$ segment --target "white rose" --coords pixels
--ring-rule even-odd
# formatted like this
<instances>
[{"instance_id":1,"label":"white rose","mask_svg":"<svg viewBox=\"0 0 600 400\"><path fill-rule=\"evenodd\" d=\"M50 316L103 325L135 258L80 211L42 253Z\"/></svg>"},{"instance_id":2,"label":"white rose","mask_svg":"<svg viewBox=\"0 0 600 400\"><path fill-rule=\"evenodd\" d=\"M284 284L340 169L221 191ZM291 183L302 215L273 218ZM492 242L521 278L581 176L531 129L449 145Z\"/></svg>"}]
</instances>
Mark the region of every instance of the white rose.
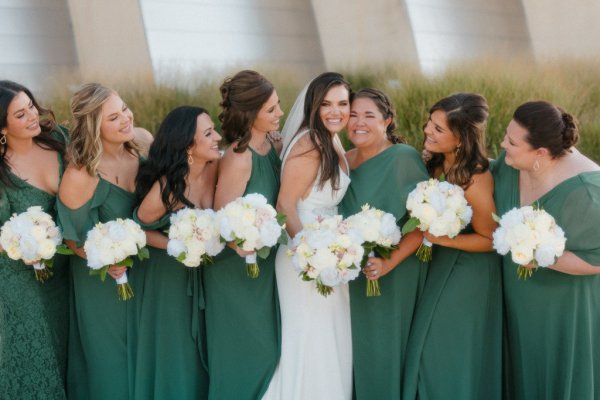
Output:
<instances>
[{"instance_id":1,"label":"white rose","mask_svg":"<svg viewBox=\"0 0 600 400\"><path fill-rule=\"evenodd\" d=\"M546 267L554 264L556 256L555 250L551 244L540 244L535 251L535 259L537 263L540 267Z\"/></svg>"},{"instance_id":2,"label":"white rose","mask_svg":"<svg viewBox=\"0 0 600 400\"><path fill-rule=\"evenodd\" d=\"M329 267L324 269L323 269L319 275L319 279L322 284L326 286L333 287L341 283L341 280L337 270L335 267Z\"/></svg>"},{"instance_id":3,"label":"white rose","mask_svg":"<svg viewBox=\"0 0 600 400\"><path fill-rule=\"evenodd\" d=\"M513 262L519 265L526 265L530 263L533 259L533 248L525 245L519 245L511 248L511 255Z\"/></svg>"},{"instance_id":4,"label":"white rose","mask_svg":"<svg viewBox=\"0 0 600 400\"><path fill-rule=\"evenodd\" d=\"M179 240L174 239L170 239L168 242L167 247L167 253L172 256L177 258L180 254L185 252L186 248L183 242Z\"/></svg>"}]
</instances>

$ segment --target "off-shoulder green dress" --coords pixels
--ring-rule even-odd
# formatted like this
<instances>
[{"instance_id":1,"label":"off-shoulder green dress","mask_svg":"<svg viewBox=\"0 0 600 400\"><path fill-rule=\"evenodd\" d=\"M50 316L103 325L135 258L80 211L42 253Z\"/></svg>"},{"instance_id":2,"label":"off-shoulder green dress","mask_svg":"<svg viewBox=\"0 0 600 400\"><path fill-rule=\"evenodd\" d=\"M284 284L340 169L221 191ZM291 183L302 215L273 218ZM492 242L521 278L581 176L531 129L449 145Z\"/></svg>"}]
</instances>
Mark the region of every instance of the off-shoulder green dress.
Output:
<instances>
[{"instance_id":1,"label":"off-shoulder green dress","mask_svg":"<svg viewBox=\"0 0 600 400\"><path fill-rule=\"evenodd\" d=\"M216 258L214 263L202 267L206 304L205 314L206 318L207 357L209 377L209 398L217 400L227 400L260 399L266 390L277 365L280 352L280 323L277 293L274 269L275 263L276 248L272 249L267 259L258 258L260 274L256 280L247 276L245 260L227 246ZM280 161L273 148L264 157L251 149L252 155L252 171L244 194L259 193L265 196L270 205L275 206L280 184Z\"/></svg>"},{"instance_id":2,"label":"off-shoulder green dress","mask_svg":"<svg viewBox=\"0 0 600 400\"><path fill-rule=\"evenodd\" d=\"M53 276L44 283L37 282L33 269L20 261L14 261L5 256L0 256L0 399L65 399L65 384L68 330L68 302L69 290L67 257L56 255L54 261ZM4 186L0 187L0 225L7 221L13 213L22 213L32 206L42 206L43 210L54 217L56 216L56 196L43 191L14 175L9 175L16 186L10 187ZM63 160L59 154L60 171L62 176Z\"/></svg>"},{"instance_id":3,"label":"off-shoulder green dress","mask_svg":"<svg viewBox=\"0 0 600 400\"><path fill-rule=\"evenodd\" d=\"M503 259L502 278L503 278L506 320L508 399L600 399L600 275L575 276L540 267L528 280L519 280L516 273L517 265L513 263L509 253ZM594 266L600 266L600 172L588 172L576 175L562 182L538 199L539 206L552 215L567 237L566 250ZM507 165L504 152L495 164L493 171L495 182L495 200L499 216L520 205L519 171Z\"/></svg>"},{"instance_id":4,"label":"off-shoulder green dress","mask_svg":"<svg viewBox=\"0 0 600 400\"><path fill-rule=\"evenodd\" d=\"M204 304L199 269L187 267L173 257L167 254L166 250L148 246L150 257L139 264L138 271L144 270L142 280L137 282L143 295L138 296L137 310L138 330L134 399L163 399L167 400L206 399L208 391L208 376L201 355L201 349L205 346L204 329ZM168 231L170 212L152 224L142 224L135 212L134 218L145 230Z\"/></svg>"},{"instance_id":5,"label":"off-shoulder green dress","mask_svg":"<svg viewBox=\"0 0 600 400\"><path fill-rule=\"evenodd\" d=\"M134 267L126 271L135 296L127 301L118 300L115 281L109 275L103 283L97 275L91 276L85 260L73 254L70 258L72 284L68 360L67 393L69 398L86 400L125 399L132 398L133 367L131 351L135 340L135 334L132 330L132 323L136 302L141 293L136 284L136 258L134 258ZM79 246L83 246L87 233L97 222L106 222L119 218L131 218L135 204L135 195L101 178L91 199L78 209L69 209L58 199L57 203L59 219L65 239L72 240Z\"/></svg>"},{"instance_id":6,"label":"off-shoulder green dress","mask_svg":"<svg viewBox=\"0 0 600 400\"><path fill-rule=\"evenodd\" d=\"M362 273L356 280L350 282L350 297L353 352L355 394L357 399L399 399L401 395L401 381L406 350L412 318L420 287L426 273L426 265L421 263L414 254L397 265L391 272L379 279L381 297L366 297L366 279ZM427 171L416 150L408 145L397 144L392 146L350 171L351 183L339 207L340 212L346 217L360 211L362 205L367 204L393 214L400 226L407 220L406 199L418 182L428 179Z\"/></svg>"}]
</instances>

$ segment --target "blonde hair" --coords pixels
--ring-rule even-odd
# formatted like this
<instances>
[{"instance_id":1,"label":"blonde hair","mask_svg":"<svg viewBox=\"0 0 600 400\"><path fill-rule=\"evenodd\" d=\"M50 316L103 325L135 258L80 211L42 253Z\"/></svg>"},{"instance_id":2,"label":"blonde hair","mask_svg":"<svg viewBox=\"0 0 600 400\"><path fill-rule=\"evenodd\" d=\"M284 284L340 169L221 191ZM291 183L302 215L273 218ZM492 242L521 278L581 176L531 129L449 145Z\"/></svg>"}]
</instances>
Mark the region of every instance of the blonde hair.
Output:
<instances>
[{"instance_id":1,"label":"blonde hair","mask_svg":"<svg viewBox=\"0 0 600 400\"><path fill-rule=\"evenodd\" d=\"M101 136L102 106L108 100L111 95L118 95L114 90L97 83L89 83L83 85L73 96L71 100L72 123L70 133L70 142L67 148L67 156L68 162L78 168L85 167L89 175L96 176L98 167L103 151ZM133 141L124 143L125 150L134 155L139 156L139 150Z\"/></svg>"}]
</instances>

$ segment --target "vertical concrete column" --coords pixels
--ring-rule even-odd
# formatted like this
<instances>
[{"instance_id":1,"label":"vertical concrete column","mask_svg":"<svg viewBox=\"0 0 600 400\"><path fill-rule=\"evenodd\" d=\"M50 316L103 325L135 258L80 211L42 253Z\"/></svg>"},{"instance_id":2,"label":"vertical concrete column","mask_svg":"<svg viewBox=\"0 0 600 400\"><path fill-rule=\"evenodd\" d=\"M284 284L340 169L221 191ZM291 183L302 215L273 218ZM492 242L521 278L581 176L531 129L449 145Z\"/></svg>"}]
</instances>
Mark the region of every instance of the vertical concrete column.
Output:
<instances>
[{"instance_id":1,"label":"vertical concrete column","mask_svg":"<svg viewBox=\"0 0 600 400\"><path fill-rule=\"evenodd\" d=\"M80 69L83 76L104 76L119 80L130 77L135 79L144 78L152 78L152 67L151 58L149 53L139 0L67 0L73 28Z\"/></svg>"}]
</instances>

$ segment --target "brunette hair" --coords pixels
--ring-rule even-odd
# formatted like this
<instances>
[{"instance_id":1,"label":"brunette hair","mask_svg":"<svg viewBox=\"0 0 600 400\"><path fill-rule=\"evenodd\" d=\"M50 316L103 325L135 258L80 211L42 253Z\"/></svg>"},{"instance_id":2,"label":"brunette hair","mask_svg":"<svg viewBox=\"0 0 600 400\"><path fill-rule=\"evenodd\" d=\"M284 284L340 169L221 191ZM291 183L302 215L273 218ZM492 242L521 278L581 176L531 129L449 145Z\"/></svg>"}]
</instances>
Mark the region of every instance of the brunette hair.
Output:
<instances>
[{"instance_id":1,"label":"brunette hair","mask_svg":"<svg viewBox=\"0 0 600 400\"><path fill-rule=\"evenodd\" d=\"M41 129L41 133L33 138L34 142L44 149L53 150L62 155L65 153L65 144L53 137L52 131L61 131L56 122L54 114L52 111L41 106L39 104L29 89L22 85L9 80L0 80L0 130L7 128L8 118L8 108L16 96L21 92L25 93L30 99L34 107L38 110L39 116L39 124ZM14 186L14 182L10 177L10 167L5 155L8 149L8 144L0 145L0 182L8 186Z\"/></svg>"},{"instance_id":2,"label":"brunette hair","mask_svg":"<svg viewBox=\"0 0 600 400\"><path fill-rule=\"evenodd\" d=\"M404 138L395 134L396 126L396 120L395 122L396 113L393 104L387 95L379 89L371 88L363 88L352 95L352 102L356 99L363 98L370 99L376 106L379 111L382 115L384 120L389 118L392 120L386 129L386 135L388 140L393 144L406 143Z\"/></svg>"},{"instance_id":3,"label":"brunette hair","mask_svg":"<svg viewBox=\"0 0 600 400\"><path fill-rule=\"evenodd\" d=\"M341 86L347 88L350 97L351 91L350 85L341 74L334 72L325 72L314 79L309 85L307 89L304 106L304 117L301 127L308 129L311 142L319 154L320 160L320 173L317 187L321 188L330 179L333 187L336 191L339 187L340 174L339 169L339 157L335 149L331 132L328 131L320 117L320 108L327 94L332 87Z\"/></svg>"},{"instance_id":4,"label":"brunette hair","mask_svg":"<svg viewBox=\"0 0 600 400\"><path fill-rule=\"evenodd\" d=\"M273 84L256 71L248 70L243 70L231 77L226 78L220 88L222 100L220 104L223 110L218 117L225 140L228 144L237 143L233 150L239 154L247 150L251 137L251 129L258 113L262 107L268 100L275 90Z\"/></svg>"},{"instance_id":5,"label":"brunette hair","mask_svg":"<svg viewBox=\"0 0 600 400\"><path fill-rule=\"evenodd\" d=\"M433 105L429 111L430 116L437 110L445 111L448 127L459 140L459 146L456 150L455 162L446 174L446 179L450 182L466 188L471 184L473 175L488 170L489 166L489 161L486 155L485 142L485 132L489 110L486 99L481 95L473 93L456 93L442 99ZM437 168L443 167L444 155L439 153L432 153L431 158L426 163L427 170L431 176Z\"/></svg>"},{"instance_id":6,"label":"brunette hair","mask_svg":"<svg viewBox=\"0 0 600 400\"><path fill-rule=\"evenodd\" d=\"M579 141L579 134L578 123L575 117L565 111L561 108L546 101L533 101L524 103L516 109L513 115L513 120L528 131L526 140L533 148L537 149L542 147L548 149L553 158L559 158L570 152L572 147Z\"/></svg>"}]
</instances>

